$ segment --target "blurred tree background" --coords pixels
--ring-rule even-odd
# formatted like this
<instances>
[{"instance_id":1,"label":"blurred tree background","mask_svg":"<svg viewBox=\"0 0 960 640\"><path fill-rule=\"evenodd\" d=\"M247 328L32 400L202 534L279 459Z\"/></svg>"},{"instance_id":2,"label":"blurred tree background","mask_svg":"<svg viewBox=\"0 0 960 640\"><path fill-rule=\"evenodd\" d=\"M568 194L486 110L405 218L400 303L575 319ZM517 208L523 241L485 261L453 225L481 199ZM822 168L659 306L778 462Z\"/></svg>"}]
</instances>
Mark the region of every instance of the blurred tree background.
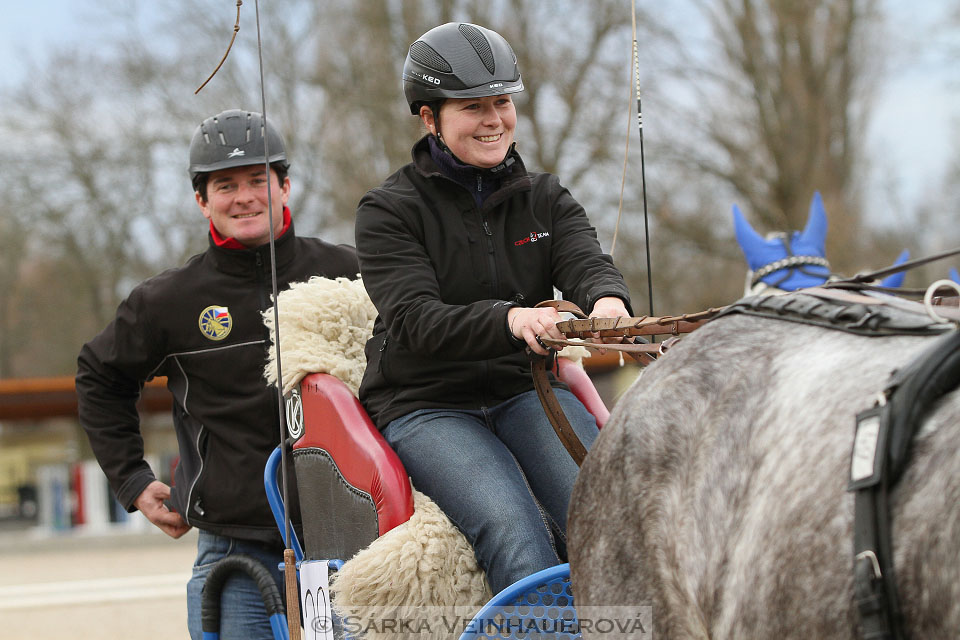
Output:
<instances>
[{"instance_id":1,"label":"blurred tree background","mask_svg":"<svg viewBox=\"0 0 960 640\"><path fill-rule=\"evenodd\" d=\"M642 3L637 17L655 311L659 314L687 312L727 303L741 295L745 265L733 238L729 206L737 201L761 232L802 228L814 189L822 192L829 216L828 256L835 271L848 274L889 263L903 247L920 254L953 246L960 240L951 216L960 204L960 157L922 207L889 221L867 196L866 176L881 169L865 142L878 88L901 51L889 46L891 26L878 3L867 0L687 0L669 3ZM88 12L91 46L66 45L32 64L24 83L5 91L0 136L0 378L72 374L80 345L108 322L121 298L141 279L180 263L206 246L206 224L195 205L186 172L188 142L200 119L229 107L261 110L254 3L243 4L238 39L222 69L197 96L194 91L220 60L232 33L236 3L225 0L169 0L159 4L103 0ZM640 165L632 73L630 3L623 0L285 0L260 4L268 118L283 131L293 165L291 206L299 232L352 244L354 209L362 194L406 161L421 128L403 101L399 75L408 45L430 27L451 20L477 21L502 33L515 48L527 90L518 97L518 147L530 169L555 172L587 209L608 251L617 224L625 143L631 139L615 259L628 278L638 314L648 308Z\"/></svg>"}]
</instances>

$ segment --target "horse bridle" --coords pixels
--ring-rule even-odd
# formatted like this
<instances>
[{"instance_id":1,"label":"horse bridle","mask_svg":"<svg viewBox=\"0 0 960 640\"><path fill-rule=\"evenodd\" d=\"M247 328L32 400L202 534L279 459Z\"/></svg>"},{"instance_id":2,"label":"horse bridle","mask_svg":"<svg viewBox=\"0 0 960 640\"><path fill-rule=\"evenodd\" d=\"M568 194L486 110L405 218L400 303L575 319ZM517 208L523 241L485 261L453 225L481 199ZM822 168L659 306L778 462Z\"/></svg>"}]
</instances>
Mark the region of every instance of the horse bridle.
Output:
<instances>
[{"instance_id":1,"label":"horse bridle","mask_svg":"<svg viewBox=\"0 0 960 640\"><path fill-rule=\"evenodd\" d=\"M815 275L806 271L801 267L808 266L818 266L830 269L829 263L824 257L805 255L791 255L784 258L768 264L752 273L750 284L751 287L756 286L764 277L781 270L787 269L791 270L798 269L803 273L810 275ZM776 287L786 281L789 278L790 272L778 281L768 286Z\"/></svg>"},{"instance_id":2,"label":"horse bridle","mask_svg":"<svg viewBox=\"0 0 960 640\"><path fill-rule=\"evenodd\" d=\"M815 266L826 268L829 273L832 269L825 257L814 255L794 254L789 235L785 233L772 234L781 241L787 256L779 260L767 264L755 271L751 271L748 275L750 289L757 286L765 277L782 270L787 270L787 273L773 283L763 283L778 290L780 285L787 281L795 270L810 276L820 276L803 268L809 266Z\"/></svg>"}]
</instances>

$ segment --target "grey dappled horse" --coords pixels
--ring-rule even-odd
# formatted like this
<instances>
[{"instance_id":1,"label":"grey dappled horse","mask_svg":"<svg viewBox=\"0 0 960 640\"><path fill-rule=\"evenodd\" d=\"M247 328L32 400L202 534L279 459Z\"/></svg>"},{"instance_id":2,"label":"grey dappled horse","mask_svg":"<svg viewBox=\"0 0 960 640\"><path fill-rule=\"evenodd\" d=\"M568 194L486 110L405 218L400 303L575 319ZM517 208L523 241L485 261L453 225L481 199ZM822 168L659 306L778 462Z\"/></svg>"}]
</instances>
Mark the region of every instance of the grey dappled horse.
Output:
<instances>
[{"instance_id":1,"label":"grey dappled horse","mask_svg":"<svg viewBox=\"0 0 960 640\"><path fill-rule=\"evenodd\" d=\"M935 338L913 336L869 337L793 322L736 314L712 321L681 340L666 355L646 369L618 403L583 466L572 496L568 543L577 606L651 605L655 638L856 638L858 615L853 604L852 549L853 500L847 489L856 413L871 406L893 370L904 365ZM957 638L960 631L960 394L956 390L942 397L913 442L913 455L892 496L893 543L897 585L906 622L913 638Z\"/></svg>"}]
</instances>

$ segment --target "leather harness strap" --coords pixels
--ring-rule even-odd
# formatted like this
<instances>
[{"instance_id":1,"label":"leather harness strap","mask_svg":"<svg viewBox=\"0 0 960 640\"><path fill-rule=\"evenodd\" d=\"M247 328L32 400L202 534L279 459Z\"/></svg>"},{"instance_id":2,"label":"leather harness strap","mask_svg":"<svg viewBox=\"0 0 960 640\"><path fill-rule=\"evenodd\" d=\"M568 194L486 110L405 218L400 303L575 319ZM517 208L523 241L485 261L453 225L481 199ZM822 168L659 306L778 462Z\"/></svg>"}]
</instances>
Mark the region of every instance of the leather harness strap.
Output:
<instances>
[{"instance_id":1,"label":"leather harness strap","mask_svg":"<svg viewBox=\"0 0 960 640\"><path fill-rule=\"evenodd\" d=\"M725 308L711 308L701 312L676 316L653 317L649 316L609 318L584 318L558 322L557 327L568 337L593 337L585 334L598 333L601 338L619 336L630 337L660 335L677 335L691 332L721 312ZM611 345L597 345L596 348L606 348Z\"/></svg>"},{"instance_id":2,"label":"leather harness strap","mask_svg":"<svg viewBox=\"0 0 960 640\"><path fill-rule=\"evenodd\" d=\"M547 416L558 437L576 464L581 466L587 452L585 447L580 439L574 431L551 387L546 370L547 357L531 354L531 371L536 391Z\"/></svg>"},{"instance_id":3,"label":"leather harness strap","mask_svg":"<svg viewBox=\"0 0 960 640\"><path fill-rule=\"evenodd\" d=\"M935 402L960 384L960 331L954 330L939 339L907 365L894 373L875 406L858 414L848 490L854 493L854 580L855 602L860 613L861 635L866 640L895 640L910 637L904 625L894 568L890 496L909 460L912 441Z\"/></svg>"},{"instance_id":4,"label":"leather harness strap","mask_svg":"<svg viewBox=\"0 0 960 640\"><path fill-rule=\"evenodd\" d=\"M654 356L664 353L671 340L663 343L632 342L636 337L666 334L677 335L690 332L717 314L722 309L709 309L699 313L660 318L654 317L588 318L578 306L568 301L560 300L549 300L538 303L535 307L554 307L557 311L574 314L578 319L558 322L556 326L567 338L622 337L632 341L625 344L597 344L547 338L538 338L539 342L553 351L562 346L578 346L623 352L645 365L654 362ZM573 429L552 389L547 372L547 362L553 359L535 353L527 349L531 362L531 373L536 391L546 414L559 439L579 467L588 452Z\"/></svg>"},{"instance_id":5,"label":"leather harness strap","mask_svg":"<svg viewBox=\"0 0 960 640\"><path fill-rule=\"evenodd\" d=\"M573 429L552 389L547 373L547 360L553 362L555 353L548 358L532 352L528 347L527 352L531 360L531 373L535 388L546 415L558 437L578 467L581 466L586 454L586 448ZM578 306L570 302L562 300L548 300L537 303L536 307L552 307L561 312L571 313L580 318L587 318ZM547 340L543 339L540 344L545 344ZM555 345L547 344L548 348Z\"/></svg>"}]
</instances>

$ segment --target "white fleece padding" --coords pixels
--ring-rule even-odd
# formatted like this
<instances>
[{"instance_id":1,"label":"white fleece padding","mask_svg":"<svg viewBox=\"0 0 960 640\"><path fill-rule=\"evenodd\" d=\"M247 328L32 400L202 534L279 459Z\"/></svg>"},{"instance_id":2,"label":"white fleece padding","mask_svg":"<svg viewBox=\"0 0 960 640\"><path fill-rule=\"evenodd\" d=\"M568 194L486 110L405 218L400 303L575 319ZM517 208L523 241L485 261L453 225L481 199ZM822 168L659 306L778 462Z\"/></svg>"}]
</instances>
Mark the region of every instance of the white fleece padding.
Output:
<instances>
[{"instance_id":1,"label":"white fleece padding","mask_svg":"<svg viewBox=\"0 0 960 640\"><path fill-rule=\"evenodd\" d=\"M576 345L568 345L558 352L558 357L564 357L583 367L583 359L590 357L591 353L587 347ZM575 342L580 342L580 340L572 340Z\"/></svg>"},{"instance_id":2,"label":"white fleece padding","mask_svg":"<svg viewBox=\"0 0 960 640\"><path fill-rule=\"evenodd\" d=\"M456 615L469 617L481 608L492 596L484 574L477 564L473 550L467 540L431 499L414 489L413 493L415 510L410 520L383 535L353 557L333 576L330 586L334 610L339 616L366 630L366 634L353 636L370 640L402 637L375 621L392 620L413 620L422 630L427 623L434 632L444 630L443 615L448 622ZM416 634L417 638L449 638L452 634L448 633Z\"/></svg>"},{"instance_id":3,"label":"white fleece padding","mask_svg":"<svg viewBox=\"0 0 960 640\"><path fill-rule=\"evenodd\" d=\"M341 277L332 279L315 276L305 282L295 283L279 294L279 315L283 393L289 393L309 373L327 373L341 379L356 396L365 367L364 344L370 336L377 311L367 294L360 279L352 280ZM276 349L273 340L274 312L272 307L263 313L264 324L270 329L271 344L264 374L267 381L271 385L276 383Z\"/></svg>"}]
</instances>

